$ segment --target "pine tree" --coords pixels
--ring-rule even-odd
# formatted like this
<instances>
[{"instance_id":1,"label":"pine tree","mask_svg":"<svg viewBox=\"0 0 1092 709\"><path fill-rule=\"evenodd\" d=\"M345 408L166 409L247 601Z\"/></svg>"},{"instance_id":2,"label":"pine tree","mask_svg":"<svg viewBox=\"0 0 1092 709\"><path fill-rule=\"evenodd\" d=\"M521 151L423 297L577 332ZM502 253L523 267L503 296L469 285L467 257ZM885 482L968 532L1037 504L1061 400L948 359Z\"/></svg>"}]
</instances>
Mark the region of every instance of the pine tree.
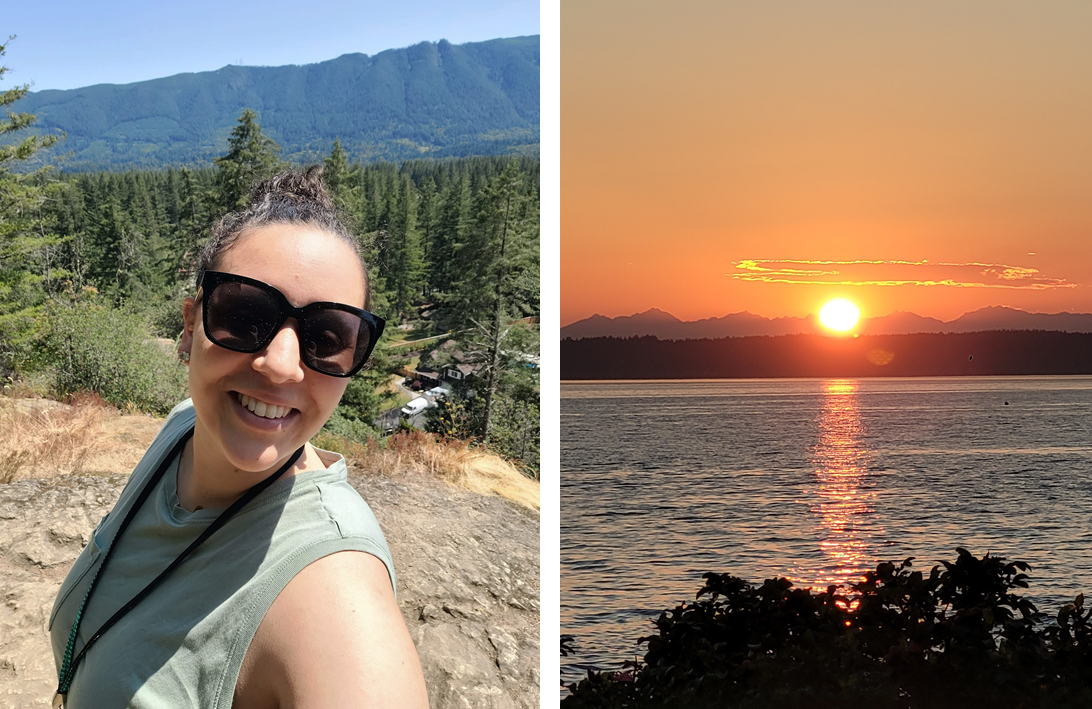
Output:
<instances>
[{"instance_id":1,"label":"pine tree","mask_svg":"<svg viewBox=\"0 0 1092 709\"><path fill-rule=\"evenodd\" d=\"M431 243L429 247L430 263L428 274L428 291L443 302L445 296L452 290L455 279L455 266L458 253L464 246L469 223L470 201L469 185L465 177L460 177L447 186L446 192L441 195L436 222L431 234Z\"/></svg>"},{"instance_id":2,"label":"pine tree","mask_svg":"<svg viewBox=\"0 0 1092 709\"><path fill-rule=\"evenodd\" d=\"M85 188L80 185L87 182L85 178L78 181L60 183L49 206L51 221L55 231L63 240L60 253L60 262L74 292L81 292L87 271L87 251L86 236L87 218L84 199Z\"/></svg>"},{"instance_id":3,"label":"pine tree","mask_svg":"<svg viewBox=\"0 0 1092 709\"><path fill-rule=\"evenodd\" d=\"M431 176L425 181L420 193L420 200L418 208L418 224L422 254L423 266L425 270L423 277L423 295L431 298L432 290L431 274L434 267L433 240L436 219L437 189L435 181Z\"/></svg>"},{"instance_id":4,"label":"pine tree","mask_svg":"<svg viewBox=\"0 0 1092 709\"><path fill-rule=\"evenodd\" d=\"M514 209L518 212L519 206L513 203L519 199L516 174L514 166L498 178L487 193L484 213L479 217L489 245L497 248L495 261L489 270L494 272L494 286L490 295L493 301L493 308L488 321L482 324L488 333L486 371L486 390L483 415L482 436L484 443L489 443L492 408L497 388L503 323L505 315L505 286L511 265L505 260L510 237L514 237L516 228Z\"/></svg>"},{"instance_id":5,"label":"pine tree","mask_svg":"<svg viewBox=\"0 0 1092 709\"><path fill-rule=\"evenodd\" d=\"M250 189L257 181L273 175L283 168L277 156L280 149L274 140L263 134L254 111L248 108L241 114L228 142L228 153L213 160L217 167L216 187L219 193L218 206L225 211L233 211L245 207Z\"/></svg>"},{"instance_id":6,"label":"pine tree","mask_svg":"<svg viewBox=\"0 0 1092 709\"><path fill-rule=\"evenodd\" d=\"M126 264L132 260L129 247L127 233L131 230L130 219L123 209L118 194L106 187L106 198L99 200L90 217L89 233L91 248L89 267L91 279L98 290L118 294L126 269ZM103 182L105 187L110 182Z\"/></svg>"},{"instance_id":7,"label":"pine tree","mask_svg":"<svg viewBox=\"0 0 1092 709\"><path fill-rule=\"evenodd\" d=\"M179 223L173 248L175 259L175 282L193 282L195 275L198 252L211 226L211 212L207 207L209 203L215 201L213 196L207 195L192 170L182 168L181 175Z\"/></svg>"},{"instance_id":8,"label":"pine tree","mask_svg":"<svg viewBox=\"0 0 1092 709\"><path fill-rule=\"evenodd\" d=\"M361 172L359 167L351 164L345 151L342 147L339 139L335 139L331 154L324 160L323 173L323 180L349 231L355 235L361 247L363 253L368 254L371 250L372 246L365 227L365 210L361 200L362 188L360 184Z\"/></svg>"},{"instance_id":9,"label":"pine tree","mask_svg":"<svg viewBox=\"0 0 1092 709\"><path fill-rule=\"evenodd\" d=\"M61 241L42 217L42 206L47 196L46 174L48 167L33 171L15 171L17 166L25 166L40 151L54 144L58 137L31 135L19 141L14 134L33 126L36 117L28 113L14 113L8 107L26 95L30 87L22 85L0 92L0 108L6 109L6 118L0 121L0 364L10 370L20 370L32 355L30 351L33 335L38 326L37 317L46 292L38 285L50 279L54 256L54 249ZM9 37L8 42L0 44L0 57L6 53ZM5 66L0 66L0 80L9 69Z\"/></svg>"},{"instance_id":10,"label":"pine tree","mask_svg":"<svg viewBox=\"0 0 1092 709\"><path fill-rule=\"evenodd\" d=\"M397 193L397 200L394 204L394 215L390 226L391 236L387 246L388 255L385 260L388 268L386 276L388 289L391 293L395 312L401 316L407 315L420 288L424 271L424 265L420 240L416 225L417 203L417 195L408 178L403 178Z\"/></svg>"},{"instance_id":11,"label":"pine tree","mask_svg":"<svg viewBox=\"0 0 1092 709\"><path fill-rule=\"evenodd\" d=\"M456 282L447 301L468 352L474 352L481 367L479 374L485 383L479 436L488 444L491 433L493 409L502 377L502 366L506 364L503 347L512 329L511 321L531 308L537 311L537 299L529 303L519 296L526 291L520 284L532 272L537 281L537 250L538 214L533 190L528 189L516 163L511 162L481 190L477 197L474 221L468 232L465 246L459 250L460 280Z\"/></svg>"},{"instance_id":12,"label":"pine tree","mask_svg":"<svg viewBox=\"0 0 1092 709\"><path fill-rule=\"evenodd\" d=\"M351 166L347 154L342 147L339 138L336 138L330 156L324 159L323 180L326 187L340 208L345 209L354 189L350 182L351 176Z\"/></svg>"}]
</instances>

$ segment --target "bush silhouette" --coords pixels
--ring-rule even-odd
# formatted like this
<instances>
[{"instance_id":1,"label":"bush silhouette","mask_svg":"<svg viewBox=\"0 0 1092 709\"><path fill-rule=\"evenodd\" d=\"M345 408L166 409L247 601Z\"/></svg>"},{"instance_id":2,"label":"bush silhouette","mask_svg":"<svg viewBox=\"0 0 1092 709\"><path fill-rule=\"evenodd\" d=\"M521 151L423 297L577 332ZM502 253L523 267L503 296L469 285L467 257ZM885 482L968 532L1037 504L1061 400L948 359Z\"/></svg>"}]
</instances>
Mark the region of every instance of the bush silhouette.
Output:
<instances>
[{"instance_id":1,"label":"bush silhouette","mask_svg":"<svg viewBox=\"0 0 1092 709\"><path fill-rule=\"evenodd\" d=\"M570 686L571 694L562 701L563 707L712 707L820 709L864 706L877 709L972 707L1092 707L1092 624L1082 596L1062 608L1050 622L1016 590L1028 588L1028 564L988 555L978 558L960 547L955 562L941 562L926 574L913 568L912 559L881 563L860 582L847 589L832 586L819 593L794 587L786 578L769 579L759 587L731 575L707 573L694 601L663 612L654 623L656 633L639 641L648 645L644 661L621 673L590 673L588 678Z\"/></svg>"}]
</instances>

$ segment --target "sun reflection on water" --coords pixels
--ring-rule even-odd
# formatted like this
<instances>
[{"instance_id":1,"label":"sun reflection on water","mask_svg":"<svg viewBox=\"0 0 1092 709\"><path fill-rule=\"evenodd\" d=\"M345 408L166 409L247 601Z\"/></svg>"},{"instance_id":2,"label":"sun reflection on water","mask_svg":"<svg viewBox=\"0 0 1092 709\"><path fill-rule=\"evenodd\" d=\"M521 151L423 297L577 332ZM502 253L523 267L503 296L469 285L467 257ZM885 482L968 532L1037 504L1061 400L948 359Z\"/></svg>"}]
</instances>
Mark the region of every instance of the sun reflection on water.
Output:
<instances>
[{"instance_id":1,"label":"sun reflection on water","mask_svg":"<svg viewBox=\"0 0 1092 709\"><path fill-rule=\"evenodd\" d=\"M798 586L823 590L831 584L845 586L859 581L875 562L871 553L873 535L876 531L872 502L875 494L868 473L867 451L862 442L864 431L859 407L857 382L849 380L823 381L823 400L818 422L818 440L812 455L815 487L811 492L816 498L809 509L818 519L817 536L824 563L816 568L793 568L788 577Z\"/></svg>"}]
</instances>

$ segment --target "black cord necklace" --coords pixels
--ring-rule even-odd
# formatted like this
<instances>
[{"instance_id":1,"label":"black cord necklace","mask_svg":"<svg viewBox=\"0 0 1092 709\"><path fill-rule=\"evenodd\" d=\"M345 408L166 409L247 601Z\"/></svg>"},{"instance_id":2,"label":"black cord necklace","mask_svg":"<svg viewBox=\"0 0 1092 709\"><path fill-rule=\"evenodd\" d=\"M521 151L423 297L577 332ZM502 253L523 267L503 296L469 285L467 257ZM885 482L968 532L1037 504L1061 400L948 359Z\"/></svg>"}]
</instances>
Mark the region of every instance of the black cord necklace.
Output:
<instances>
[{"instance_id":1,"label":"black cord necklace","mask_svg":"<svg viewBox=\"0 0 1092 709\"><path fill-rule=\"evenodd\" d=\"M304 451L304 447L300 447L280 469L250 488L237 500L223 512L163 571L112 616L92 635L78 654L73 657L76 639L83 615L96 584L111 557L118 540L165 472L172 460L181 453L182 449L194 432L192 427L176 444L161 463L154 474L147 482L116 532L105 555L86 592L75 619L65 651L57 690L52 705L54 709L63 707L77 667L89 649L103 634L149 594L199 546L226 523L237 512L275 481L297 461Z\"/></svg>"}]
</instances>

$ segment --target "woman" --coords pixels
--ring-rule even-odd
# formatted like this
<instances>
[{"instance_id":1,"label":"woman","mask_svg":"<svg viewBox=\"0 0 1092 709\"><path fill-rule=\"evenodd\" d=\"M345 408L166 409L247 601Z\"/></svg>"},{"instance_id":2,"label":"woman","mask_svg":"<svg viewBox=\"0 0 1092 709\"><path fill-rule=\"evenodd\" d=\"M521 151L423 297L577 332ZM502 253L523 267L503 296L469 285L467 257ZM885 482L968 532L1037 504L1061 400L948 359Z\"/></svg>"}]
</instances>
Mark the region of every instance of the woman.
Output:
<instances>
[{"instance_id":1,"label":"woman","mask_svg":"<svg viewBox=\"0 0 1092 709\"><path fill-rule=\"evenodd\" d=\"M387 546L371 511L347 483L344 459L307 443L330 417L352 376L364 363L384 325L368 311L368 278L355 240L339 220L315 167L302 174L288 172L256 185L246 209L222 218L199 258L198 290L182 304L185 326L178 352L189 365L190 399L174 409L131 477L114 510L101 521L61 587L49 624L60 683L54 706L80 707L426 707L427 702L420 664L394 597L394 572Z\"/></svg>"}]
</instances>

